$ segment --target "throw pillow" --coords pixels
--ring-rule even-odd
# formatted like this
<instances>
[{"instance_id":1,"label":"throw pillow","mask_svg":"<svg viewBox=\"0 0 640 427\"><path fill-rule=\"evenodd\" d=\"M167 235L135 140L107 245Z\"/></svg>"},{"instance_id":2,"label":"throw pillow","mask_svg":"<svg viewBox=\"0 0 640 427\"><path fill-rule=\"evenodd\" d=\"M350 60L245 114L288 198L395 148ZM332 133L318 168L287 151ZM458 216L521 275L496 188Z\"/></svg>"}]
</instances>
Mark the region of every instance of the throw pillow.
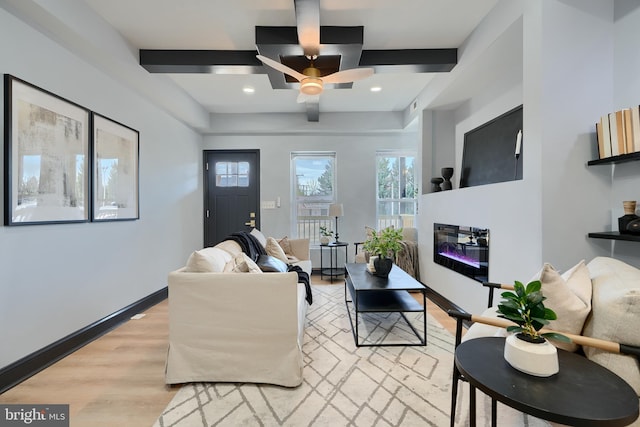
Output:
<instances>
[{"instance_id":1,"label":"throw pillow","mask_svg":"<svg viewBox=\"0 0 640 427\"><path fill-rule=\"evenodd\" d=\"M223 272L225 264L224 258L205 251L194 251L188 259L185 272Z\"/></svg>"},{"instance_id":2,"label":"throw pillow","mask_svg":"<svg viewBox=\"0 0 640 427\"><path fill-rule=\"evenodd\" d=\"M275 238L269 237L266 241L265 249L268 255L275 257L286 263L289 262L286 255L281 247L278 243Z\"/></svg>"},{"instance_id":3,"label":"throw pillow","mask_svg":"<svg viewBox=\"0 0 640 427\"><path fill-rule=\"evenodd\" d=\"M244 253L240 253L234 258L235 266L232 271L236 273L262 273L262 272L255 262L248 256Z\"/></svg>"},{"instance_id":4,"label":"throw pillow","mask_svg":"<svg viewBox=\"0 0 640 427\"><path fill-rule=\"evenodd\" d=\"M580 335L591 309L591 281L588 270L583 260L561 275L550 263L545 263L540 272L530 280L540 280L542 285L542 292L546 299L544 303L546 307L552 309L557 315L557 320L551 321L547 328L557 331ZM558 347L570 351L575 351L580 347L572 343L552 342Z\"/></svg>"},{"instance_id":5,"label":"throw pillow","mask_svg":"<svg viewBox=\"0 0 640 427\"><path fill-rule=\"evenodd\" d=\"M593 291L593 307L592 314L586 322L583 335L596 338L634 346L640 346L640 276L640 269L634 267L619 260L607 257L597 257L590 261L588 267L592 275ZM633 356L605 351L593 347L585 346L584 351L587 358L601 365L617 374L633 387L636 392L640 397L640 376L639 361Z\"/></svg>"},{"instance_id":6,"label":"throw pillow","mask_svg":"<svg viewBox=\"0 0 640 427\"><path fill-rule=\"evenodd\" d=\"M285 254L291 254L291 246L289 240L287 236L284 237L278 241L278 243L282 248Z\"/></svg>"},{"instance_id":7,"label":"throw pillow","mask_svg":"<svg viewBox=\"0 0 640 427\"><path fill-rule=\"evenodd\" d=\"M256 263L262 272L287 272L288 268L287 264L283 262L279 259L275 257L268 255L259 255Z\"/></svg>"},{"instance_id":8,"label":"throw pillow","mask_svg":"<svg viewBox=\"0 0 640 427\"><path fill-rule=\"evenodd\" d=\"M258 240L263 247L266 247L267 240L263 233L259 230L255 228L253 228L250 233L252 235Z\"/></svg>"}]
</instances>

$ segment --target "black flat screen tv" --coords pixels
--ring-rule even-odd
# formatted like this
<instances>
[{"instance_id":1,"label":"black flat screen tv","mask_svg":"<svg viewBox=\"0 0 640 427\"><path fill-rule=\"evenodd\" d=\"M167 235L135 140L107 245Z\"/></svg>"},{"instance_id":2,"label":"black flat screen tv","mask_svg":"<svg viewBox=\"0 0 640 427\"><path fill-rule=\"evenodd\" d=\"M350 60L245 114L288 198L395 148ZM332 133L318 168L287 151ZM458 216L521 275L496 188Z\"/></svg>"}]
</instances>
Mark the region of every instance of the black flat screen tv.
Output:
<instances>
[{"instance_id":1,"label":"black flat screen tv","mask_svg":"<svg viewBox=\"0 0 640 427\"><path fill-rule=\"evenodd\" d=\"M521 105L464 134L464 144L460 183L460 188L475 186L508 181L521 180L523 175L523 149L521 144L519 156L516 156L516 144L518 132L523 128L523 106Z\"/></svg>"}]
</instances>

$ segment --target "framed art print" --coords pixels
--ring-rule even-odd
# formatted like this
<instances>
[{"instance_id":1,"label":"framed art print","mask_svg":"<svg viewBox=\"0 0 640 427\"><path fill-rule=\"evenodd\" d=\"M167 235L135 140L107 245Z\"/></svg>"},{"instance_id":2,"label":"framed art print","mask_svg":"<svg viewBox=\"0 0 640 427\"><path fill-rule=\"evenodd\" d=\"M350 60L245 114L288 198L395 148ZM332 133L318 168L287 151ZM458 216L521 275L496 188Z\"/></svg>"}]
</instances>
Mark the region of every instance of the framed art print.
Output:
<instances>
[{"instance_id":1,"label":"framed art print","mask_svg":"<svg viewBox=\"0 0 640 427\"><path fill-rule=\"evenodd\" d=\"M89 221L89 128L90 112L79 105L10 75L5 76L5 225L24 225L75 222Z\"/></svg>"},{"instance_id":2,"label":"framed art print","mask_svg":"<svg viewBox=\"0 0 640 427\"><path fill-rule=\"evenodd\" d=\"M92 221L134 220L139 218L139 158L139 132L124 125L96 113L92 113L93 165L93 188Z\"/></svg>"}]
</instances>

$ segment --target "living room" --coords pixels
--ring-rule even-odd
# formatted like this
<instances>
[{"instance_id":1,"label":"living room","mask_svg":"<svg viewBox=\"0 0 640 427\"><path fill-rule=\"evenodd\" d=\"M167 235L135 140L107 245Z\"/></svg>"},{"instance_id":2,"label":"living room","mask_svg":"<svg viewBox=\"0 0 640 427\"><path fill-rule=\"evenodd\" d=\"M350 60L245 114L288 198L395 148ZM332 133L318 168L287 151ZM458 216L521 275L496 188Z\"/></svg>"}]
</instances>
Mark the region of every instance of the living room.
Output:
<instances>
[{"instance_id":1,"label":"living room","mask_svg":"<svg viewBox=\"0 0 640 427\"><path fill-rule=\"evenodd\" d=\"M607 255L640 268L640 248L636 242L587 239L588 232L615 230L624 200L640 200L637 162L588 168L585 162L598 158L594 123L604 114L640 103L640 57L636 55L640 12L636 1L552 0L537 2L500 0L460 49L458 67L448 76L439 76L434 88L416 95L417 108L390 113L322 114L320 123L308 124L302 114L262 115L212 114L160 78L145 78L130 47L84 3L65 1L55 5L36 0L4 0L0 2L1 70L140 130L140 219L136 221L47 225L0 228L0 270L4 273L0 287L0 367L7 367L62 338L166 287L167 273L183 265L192 250L202 247L202 150L252 147L262 150L261 200L282 199L281 208L262 211L261 228L275 237L289 236L290 189L289 152L308 150L335 151L338 161L338 194L346 215L340 219L340 238L351 243L364 240L364 225L375 224L374 166L376 150L414 150L422 161L418 224L422 281L467 311L480 312L486 305L486 292L475 282L433 263L432 235L434 222L488 228L491 233L491 281L528 280L546 261L564 271L582 260ZM454 183L459 180L464 133L522 104L524 108L524 180L430 194L429 180L445 166L455 167ZM441 104L440 95L461 90L456 105Z\"/></svg>"}]
</instances>

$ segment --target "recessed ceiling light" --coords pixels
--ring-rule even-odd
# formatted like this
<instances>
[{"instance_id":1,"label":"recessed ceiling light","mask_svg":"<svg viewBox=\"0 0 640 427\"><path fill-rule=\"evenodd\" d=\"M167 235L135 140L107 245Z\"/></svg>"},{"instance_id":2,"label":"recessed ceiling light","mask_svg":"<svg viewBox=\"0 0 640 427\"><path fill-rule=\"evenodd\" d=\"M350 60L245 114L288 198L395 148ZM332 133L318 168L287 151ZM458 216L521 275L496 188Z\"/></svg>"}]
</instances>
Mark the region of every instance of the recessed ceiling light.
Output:
<instances>
[{"instance_id":1,"label":"recessed ceiling light","mask_svg":"<svg viewBox=\"0 0 640 427\"><path fill-rule=\"evenodd\" d=\"M255 92L255 89L252 87L246 86L248 87L244 87L243 90L244 93L251 94Z\"/></svg>"},{"instance_id":2,"label":"recessed ceiling light","mask_svg":"<svg viewBox=\"0 0 640 427\"><path fill-rule=\"evenodd\" d=\"M383 89L379 86L374 86L370 88L370 91L373 92L379 92Z\"/></svg>"}]
</instances>

